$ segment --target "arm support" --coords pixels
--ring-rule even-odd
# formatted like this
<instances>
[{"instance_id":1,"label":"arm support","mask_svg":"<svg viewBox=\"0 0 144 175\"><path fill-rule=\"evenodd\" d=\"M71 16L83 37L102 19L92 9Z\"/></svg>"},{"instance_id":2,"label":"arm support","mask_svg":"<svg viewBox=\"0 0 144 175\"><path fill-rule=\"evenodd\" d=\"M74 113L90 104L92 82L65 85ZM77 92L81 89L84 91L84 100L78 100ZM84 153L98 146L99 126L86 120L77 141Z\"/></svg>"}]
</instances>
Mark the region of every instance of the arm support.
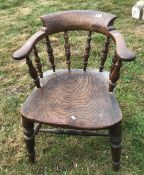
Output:
<instances>
[{"instance_id":1,"label":"arm support","mask_svg":"<svg viewBox=\"0 0 144 175\"><path fill-rule=\"evenodd\" d=\"M27 40L27 42L18 50L13 53L13 59L17 60L21 60L27 57L30 53L36 43L40 40L46 36L46 31L45 29L41 29L41 30L37 32Z\"/></svg>"},{"instance_id":2,"label":"arm support","mask_svg":"<svg viewBox=\"0 0 144 175\"><path fill-rule=\"evenodd\" d=\"M118 31L114 30L113 30L109 32L110 36L111 38L112 36L112 38L116 44L116 54L118 58L124 61L133 61L135 58L135 54L127 48L126 44L123 37Z\"/></svg>"}]
</instances>

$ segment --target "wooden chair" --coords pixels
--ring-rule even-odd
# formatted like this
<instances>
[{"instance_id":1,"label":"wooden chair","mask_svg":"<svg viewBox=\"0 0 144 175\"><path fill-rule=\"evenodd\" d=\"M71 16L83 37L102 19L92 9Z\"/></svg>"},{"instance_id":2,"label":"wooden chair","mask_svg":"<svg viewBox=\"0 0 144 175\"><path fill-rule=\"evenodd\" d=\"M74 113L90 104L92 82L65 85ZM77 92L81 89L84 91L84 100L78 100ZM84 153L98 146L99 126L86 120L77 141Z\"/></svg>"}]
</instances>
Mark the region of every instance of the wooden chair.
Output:
<instances>
[{"instance_id":1,"label":"wooden chair","mask_svg":"<svg viewBox=\"0 0 144 175\"><path fill-rule=\"evenodd\" d=\"M122 135L121 126L122 116L121 111L115 97L113 90L120 75L120 69L122 65L122 61L133 61L136 55L127 49L125 42L122 36L113 26L116 16L114 15L98 11L86 10L65 11L49 14L41 17L44 27L36 33L18 50L13 55L13 59L18 60L26 59L26 63L29 69L29 73L33 80L36 87L23 105L21 109L24 137L30 161L34 163L35 155L34 147L35 143L35 135L40 131L47 131L51 133L62 134L67 134L89 136L108 136L110 137L113 166L114 170L118 171L120 166L120 158L122 142ZM73 31L75 30L83 30L88 31L88 36L86 44L85 51L83 58L83 70L78 69L71 70L70 67L71 63L70 58L71 55L68 31ZM99 69L99 71L95 70L86 70L91 47L91 33L94 32L100 33L106 36L106 39L102 53ZM48 36L60 32L64 32L64 36L65 44L64 43L66 62L69 70L59 70L55 71L55 66L53 50ZM49 71L43 74L42 69L42 65L38 53L36 45L42 39L46 40L47 51L53 72ZM110 40L114 41L116 48L114 58L113 57L110 73L107 74L103 71L109 48ZM34 51L36 66L35 68L29 56L32 51ZM51 128L45 129L41 128L41 124L48 124L57 128Z\"/></svg>"}]
</instances>

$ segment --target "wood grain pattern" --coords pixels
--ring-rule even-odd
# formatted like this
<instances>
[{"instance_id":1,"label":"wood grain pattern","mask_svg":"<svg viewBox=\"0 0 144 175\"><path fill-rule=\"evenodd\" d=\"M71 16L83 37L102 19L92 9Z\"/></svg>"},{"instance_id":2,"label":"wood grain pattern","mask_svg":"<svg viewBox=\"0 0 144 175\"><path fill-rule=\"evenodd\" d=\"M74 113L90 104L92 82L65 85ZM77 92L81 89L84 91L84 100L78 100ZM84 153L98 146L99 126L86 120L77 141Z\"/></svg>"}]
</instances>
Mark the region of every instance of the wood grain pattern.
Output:
<instances>
[{"instance_id":1,"label":"wood grain pattern","mask_svg":"<svg viewBox=\"0 0 144 175\"><path fill-rule=\"evenodd\" d=\"M107 53L108 55L110 41L110 37L107 37L105 43L104 42L104 47L102 51L102 55L100 60L99 71L102 72L103 71L105 62L107 58Z\"/></svg>"},{"instance_id":2,"label":"wood grain pattern","mask_svg":"<svg viewBox=\"0 0 144 175\"><path fill-rule=\"evenodd\" d=\"M36 65L37 70L40 77L41 78L43 78L42 66L41 61L38 55L38 52L36 46L34 46L34 53Z\"/></svg>"},{"instance_id":3,"label":"wood grain pattern","mask_svg":"<svg viewBox=\"0 0 144 175\"><path fill-rule=\"evenodd\" d=\"M83 70L86 71L87 66L88 62L87 64L90 53L91 47L90 41L91 43L91 33L89 30L88 34L87 43L86 41L85 51L83 57L84 62L83 60L83 67L84 65Z\"/></svg>"},{"instance_id":4,"label":"wood grain pattern","mask_svg":"<svg viewBox=\"0 0 144 175\"><path fill-rule=\"evenodd\" d=\"M50 132L53 133L81 135L100 135L107 136L107 133L98 133L94 131L88 131L94 129L98 130L101 129L108 129L109 131L114 170L118 171L120 166L121 142L122 141L121 134L121 128L120 124L122 119L122 115L114 94L113 90L120 75L120 69L123 61L131 61L135 59L135 54L128 49L122 35L117 31L115 29L113 25L116 16L111 14L98 11L88 10L69 10L71 11L66 11L49 14L41 17L44 27L29 38L23 46L13 54L13 59L17 60L21 60L26 58L26 62L29 68L30 75L33 79L35 84L38 88L35 88L34 90L23 105L21 109L22 119L22 123L24 130L24 136L30 161L34 162L35 154L34 148L35 142L34 137L39 131L47 131L39 127L44 123L61 128L62 129L46 129ZM84 56L84 70L70 70L70 44L69 44L67 31L72 31L75 30L81 30L90 31L87 41ZM105 42L100 64L99 71L93 70L86 70L88 60L91 47L90 43L91 39L91 32L97 32L106 35L107 41ZM69 71L65 70L58 70L55 74L55 67L53 51L49 38L49 35L61 32L65 32L64 36L65 42L65 53ZM47 51L53 71L48 71L45 77L43 78L41 63L35 45L44 38L46 38ZM103 70L105 62L107 57L109 41L110 37L115 43L116 47L115 56L112 61L110 76L106 76L106 74ZM34 48L34 52L37 70L35 69L29 56ZM39 72L41 79L37 76ZM38 124L34 126L37 121ZM63 130L62 128L69 128Z\"/></svg>"},{"instance_id":5,"label":"wood grain pattern","mask_svg":"<svg viewBox=\"0 0 144 175\"><path fill-rule=\"evenodd\" d=\"M65 51L66 61L67 59L66 63L68 67L68 71L70 71L70 65L71 63L70 58L71 54L70 49L70 45L69 40L68 33L66 30L64 33L64 38L65 44L64 45Z\"/></svg>"},{"instance_id":6,"label":"wood grain pattern","mask_svg":"<svg viewBox=\"0 0 144 175\"><path fill-rule=\"evenodd\" d=\"M51 63L51 66L53 70L53 72L55 72L55 68L54 59L53 50L51 46L51 44L48 36L46 36L46 41L47 51L50 63Z\"/></svg>"},{"instance_id":7,"label":"wood grain pattern","mask_svg":"<svg viewBox=\"0 0 144 175\"><path fill-rule=\"evenodd\" d=\"M57 71L59 72L49 74L45 79L45 83L43 84L41 89L34 90L22 107L21 113L29 119L32 120L53 125L67 127L89 129L104 128L113 125L121 120L122 116L117 102L113 93L108 93L108 78L105 78L105 74L100 72L92 71L83 72L82 70L74 70L69 72L67 71Z\"/></svg>"},{"instance_id":8,"label":"wood grain pattern","mask_svg":"<svg viewBox=\"0 0 144 175\"><path fill-rule=\"evenodd\" d=\"M48 14L41 17L42 21L44 26L48 28L48 34L51 34L66 31L79 30L83 30L95 32L99 32L104 34L108 32L110 26L113 26L113 23L116 18L116 16L112 14L99 11L89 10L70 10L66 11Z\"/></svg>"},{"instance_id":9,"label":"wood grain pattern","mask_svg":"<svg viewBox=\"0 0 144 175\"><path fill-rule=\"evenodd\" d=\"M113 26L114 21L116 18L116 16L108 13L98 11L88 10L68 10L70 11L66 11L49 14L41 17L44 26L43 29L37 32L31 37L28 40L20 49L13 53L13 59L18 60L24 59L25 57L29 56L30 53L36 43L40 40L46 36L51 35L55 33L67 31L78 30L84 30L94 32L98 32L103 34L112 38L116 44L116 53L121 60L127 61L131 61L135 59L135 54L129 50L128 49L122 36ZM54 65L52 62L53 69L54 71ZM49 60L53 62L52 57L51 60Z\"/></svg>"},{"instance_id":10,"label":"wood grain pattern","mask_svg":"<svg viewBox=\"0 0 144 175\"><path fill-rule=\"evenodd\" d=\"M33 80L36 87L38 88L42 87L40 85L40 82L37 71L33 65L31 59L28 57L26 57L26 64L27 64L29 69L29 73Z\"/></svg>"}]
</instances>

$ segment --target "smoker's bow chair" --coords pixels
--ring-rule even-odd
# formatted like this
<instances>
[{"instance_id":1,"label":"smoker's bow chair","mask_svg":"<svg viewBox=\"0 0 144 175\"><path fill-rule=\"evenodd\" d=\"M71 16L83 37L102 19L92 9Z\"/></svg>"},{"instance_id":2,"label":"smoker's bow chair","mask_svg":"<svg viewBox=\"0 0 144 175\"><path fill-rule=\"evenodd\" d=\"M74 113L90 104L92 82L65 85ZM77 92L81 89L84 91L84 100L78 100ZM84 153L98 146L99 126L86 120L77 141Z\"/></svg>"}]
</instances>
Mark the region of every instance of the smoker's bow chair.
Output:
<instances>
[{"instance_id":1,"label":"smoker's bow chair","mask_svg":"<svg viewBox=\"0 0 144 175\"><path fill-rule=\"evenodd\" d=\"M50 14L41 17L44 27L36 33L18 50L13 55L13 59L18 60L25 59L29 69L29 73L33 80L36 87L21 108L22 119L22 123L24 131L24 137L30 161L34 162L35 154L34 148L35 142L35 135L40 131L48 131L51 133L66 134L90 136L94 135L97 136L110 136L111 148L114 170L119 170L122 139L121 123L122 119L121 111L117 102L113 91L119 78L122 61L133 61L135 57L134 53L127 49L125 42L121 34L113 28L113 23L117 16L99 11L85 10L74 10L72 11L67 11ZM70 67L71 63L70 58L71 54L68 33L68 31L73 31L76 30L84 30L89 32L83 57L83 70L71 70ZM95 70L86 70L91 47L91 32L97 32L105 35L106 39L100 60L99 71ZM50 35L64 31L64 37L65 45L64 43L66 61L69 70L55 70L54 56L49 37ZM42 38L46 40L47 51L50 63L53 71L49 71L43 75L41 62L37 50L36 45ZM110 39L115 42L116 48L109 76L103 71L105 60L106 62L109 47ZM34 51L36 65L35 69L29 56L32 51ZM48 124L57 128L42 129L41 124ZM108 132L104 131L99 130L108 130Z\"/></svg>"}]
</instances>

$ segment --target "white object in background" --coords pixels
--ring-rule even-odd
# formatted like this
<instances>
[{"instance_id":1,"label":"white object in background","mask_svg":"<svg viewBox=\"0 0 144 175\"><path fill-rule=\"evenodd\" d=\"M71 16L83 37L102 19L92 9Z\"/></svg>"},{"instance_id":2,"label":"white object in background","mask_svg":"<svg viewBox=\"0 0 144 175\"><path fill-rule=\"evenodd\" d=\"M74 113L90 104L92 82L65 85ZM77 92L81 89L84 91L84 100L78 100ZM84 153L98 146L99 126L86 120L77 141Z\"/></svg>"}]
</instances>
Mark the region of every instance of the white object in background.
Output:
<instances>
[{"instance_id":1,"label":"white object in background","mask_svg":"<svg viewBox=\"0 0 144 175\"><path fill-rule=\"evenodd\" d=\"M132 17L137 19L144 20L144 0L140 0L142 1L138 1L132 8Z\"/></svg>"}]
</instances>

